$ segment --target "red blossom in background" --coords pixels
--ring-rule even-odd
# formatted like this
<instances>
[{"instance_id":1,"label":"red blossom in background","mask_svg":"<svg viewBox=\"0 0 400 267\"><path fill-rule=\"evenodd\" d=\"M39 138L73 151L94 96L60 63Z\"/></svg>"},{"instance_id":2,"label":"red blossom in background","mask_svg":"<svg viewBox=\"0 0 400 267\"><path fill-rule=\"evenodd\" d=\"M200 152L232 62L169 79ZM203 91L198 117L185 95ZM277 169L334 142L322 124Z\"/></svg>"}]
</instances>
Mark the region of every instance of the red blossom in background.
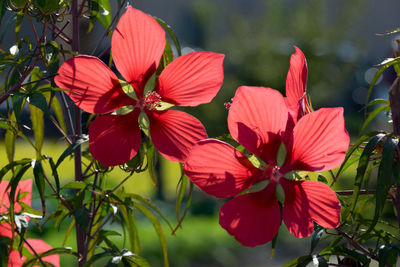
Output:
<instances>
[{"instance_id":1,"label":"red blossom in background","mask_svg":"<svg viewBox=\"0 0 400 267\"><path fill-rule=\"evenodd\" d=\"M313 221L326 228L336 228L340 220L340 205L335 193L325 184L313 181L290 180L282 175L295 170L308 171L325 171L339 166L343 160L349 144L349 135L344 128L343 108L326 108L299 116L298 122L293 116L300 114L292 111L301 110L301 101L298 101L298 109L289 103L295 82L300 82L296 88L305 89L305 75L297 75L291 60L291 69L288 76L301 77L301 79L288 78L291 85L286 87L288 96L286 99L276 90L260 87L242 87L238 88L229 111L228 124L232 137L262 161L261 166L255 167L245 155L227 143L213 139L200 140L193 148L184 164L184 172L196 185L208 194L222 198L234 197L222 206L220 213L220 223L223 228L244 246L257 246L271 241L279 230L281 217L276 188L281 187L285 193L282 211L283 222L295 237L308 237L313 231ZM267 181L268 185L262 190L251 193L239 194L260 181ZM283 142L287 152L283 165L278 167L277 158L278 151ZM302 58L298 49L295 58Z\"/></svg>"},{"instance_id":2,"label":"red blossom in background","mask_svg":"<svg viewBox=\"0 0 400 267\"><path fill-rule=\"evenodd\" d=\"M20 181L17 187L14 204L14 211L18 213L21 211L21 207L17 200L17 195L25 193L26 195L19 199L19 202L26 203L24 204L31 206L32 180L26 180L24 181ZM9 184L7 181L2 181L0 184L0 198L1 196L0 214L3 215L7 212L10 206L9 199L10 188L6 190ZM34 249L36 253L43 253L53 248L43 241L38 239L26 239L26 243L24 243L24 247L30 251L33 255L33 252L30 247ZM10 250L9 255L9 259L8 266L17 267L22 266L27 257L21 256L19 252L15 250ZM12 239L13 237L13 233L11 223L5 222L0 224L0 235ZM42 258L42 261L50 263L55 266L60 266L59 259L58 255L54 254L54 255L47 256ZM27 242L29 245L28 247Z\"/></svg>"},{"instance_id":3,"label":"red blossom in background","mask_svg":"<svg viewBox=\"0 0 400 267\"><path fill-rule=\"evenodd\" d=\"M166 44L165 32L154 18L129 6L127 11L123 14L112 36L111 50L116 68L128 83L134 88L136 99L132 98L125 93L116 75L98 58L89 56L77 56L66 61L59 69L59 74L55 79L57 86L72 91L67 93L78 107L90 113L105 114L96 118L89 126L89 149L94 158L106 166L120 165L126 162L136 155L140 145L141 137L138 119L142 110L147 116L150 123L150 135L153 143L159 152L169 160L182 162L187 155L192 145L199 140L207 138L207 134L201 122L189 114L175 110L159 110L162 102L180 106L194 106L210 102L220 89L223 79L223 68L222 64L224 55L210 52L194 52L178 57L164 69L158 78L153 91L144 94L145 85L157 69ZM107 114L125 106L131 106L132 111L123 115Z\"/></svg>"}]
</instances>

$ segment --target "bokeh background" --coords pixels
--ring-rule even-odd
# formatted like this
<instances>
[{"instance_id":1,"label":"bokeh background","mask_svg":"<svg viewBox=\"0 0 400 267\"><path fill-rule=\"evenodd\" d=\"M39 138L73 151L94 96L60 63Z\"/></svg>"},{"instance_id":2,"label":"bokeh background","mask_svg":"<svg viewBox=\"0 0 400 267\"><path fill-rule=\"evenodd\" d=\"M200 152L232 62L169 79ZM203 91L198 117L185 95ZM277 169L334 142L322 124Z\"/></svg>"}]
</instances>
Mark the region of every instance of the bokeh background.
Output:
<instances>
[{"instance_id":1,"label":"bokeh background","mask_svg":"<svg viewBox=\"0 0 400 267\"><path fill-rule=\"evenodd\" d=\"M376 65L392 54L392 50L396 48L395 36L379 36L375 35L400 27L400 2L396 0L357 0L349 1L305 0L301 1L289 0L169 0L139 0L129 1L131 5L165 21L171 26L179 40L184 53L205 50L226 54L224 63L225 75L223 86L213 102L184 110L199 118L204 124L210 137L216 137L228 132L226 120L228 112L224 106L234 95L236 89L242 85L271 87L284 93L286 77L289 66L290 55L295 52L293 46L298 46L305 54L308 64L307 90L311 97L314 108L341 106L345 108L346 127L353 138L357 137L364 118L363 108L370 82L377 69ZM195 189L191 209L181 229L172 237L168 228L164 227L169 243L170 266L281 266L295 257L307 254L310 246L310 239L296 239L290 236L284 226L280 230L274 256L272 257L270 244L252 248L242 247L218 225L218 210L225 200L216 200ZM135 175L124 185L126 190L153 198L167 216L174 222L176 188L180 175L179 164L168 162L160 157L158 165L161 187L155 188L147 174ZM139 216L139 229L142 241L143 254L153 266L162 266L161 248L150 223ZM83 54L91 54L105 30L101 23L96 24L91 32L87 34L88 22L81 24L81 49ZM50 124L46 126L47 141L43 150L57 158L65 148L65 144ZM373 98L388 98L387 93L395 74L388 69L373 90ZM37 230L35 235L45 239L49 244L60 246L60 234L49 223L45 225L46 235ZM73 177L73 160L67 160L61 166L62 179L65 183ZM125 173L115 168L106 182L111 187L125 177ZM18 143L16 159L35 155L22 143ZM349 170L340 183L342 189L351 189L353 171ZM1 44L2 49L7 49L13 45L12 28ZM374 128L391 128L384 116L374 121ZM94 56L110 46L110 40L106 38L101 43ZM4 148L1 143L1 167L7 163ZM62 257L64 266L70 266L71 257ZM23 24L22 36L29 34L29 27ZM74 240L69 238L66 243L73 246ZM35 200L33 204L40 208L40 202ZM26 113L26 123L29 124L29 115ZM101 59L108 61L106 53ZM111 230L115 225L107 225Z\"/></svg>"}]
</instances>

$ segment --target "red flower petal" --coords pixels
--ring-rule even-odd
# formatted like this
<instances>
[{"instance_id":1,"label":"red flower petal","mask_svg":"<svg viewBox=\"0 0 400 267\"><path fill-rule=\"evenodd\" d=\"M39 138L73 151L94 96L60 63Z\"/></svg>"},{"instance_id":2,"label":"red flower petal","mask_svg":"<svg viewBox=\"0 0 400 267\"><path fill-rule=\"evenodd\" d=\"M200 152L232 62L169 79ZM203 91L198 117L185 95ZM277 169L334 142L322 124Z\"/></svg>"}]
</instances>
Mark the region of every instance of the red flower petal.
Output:
<instances>
[{"instance_id":1,"label":"red flower petal","mask_svg":"<svg viewBox=\"0 0 400 267\"><path fill-rule=\"evenodd\" d=\"M30 179L22 181L19 182L16 190L14 206L14 210L15 212L19 212L21 210L21 206L18 204L17 199L18 194L27 193L24 197L19 200L19 202L23 202L29 206L31 205L32 185L32 181L33 180ZM10 187L6 192L7 186L8 188L9 182L7 181L1 181L0 184L0 213L5 213L10 206L9 198L9 194L11 189Z\"/></svg>"},{"instance_id":2,"label":"red flower petal","mask_svg":"<svg viewBox=\"0 0 400 267\"><path fill-rule=\"evenodd\" d=\"M293 133L293 144L287 155L286 160L281 169L282 174L292 170L317 171L323 171L332 169L340 165L344 159L350 141L349 136L345 128L343 113L343 108L323 108L306 115L300 119L294 128Z\"/></svg>"},{"instance_id":3,"label":"red flower petal","mask_svg":"<svg viewBox=\"0 0 400 267\"><path fill-rule=\"evenodd\" d=\"M10 223L6 222L2 222L4 223L0 223L0 236L2 236L7 237L11 239L12 237L12 231Z\"/></svg>"},{"instance_id":4,"label":"red flower petal","mask_svg":"<svg viewBox=\"0 0 400 267\"><path fill-rule=\"evenodd\" d=\"M157 91L163 99L164 101L178 105L187 106L197 106L197 105L210 102L216 95L222 84L224 75L223 72L223 64L224 55L210 52L194 52L179 57L169 64L163 71L159 77Z\"/></svg>"},{"instance_id":5,"label":"red flower petal","mask_svg":"<svg viewBox=\"0 0 400 267\"><path fill-rule=\"evenodd\" d=\"M323 183L312 181L297 181L289 180L285 178L281 178L279 182L282 186L285 192L285 200L282 213L284 223L293 235L300 238L309 236L313 231L313 221L325 228L336 228L340 222L340 205L336 195L333 190Z\"/></svg>"},{"instance_id":6,"label":"red flower petal","mask_svg":"<svg viewBox=\"0 0 400 267\"><path fill-rule=\"evenodd\" d=\"M73 92L65 91L68 94L78 107L90 113L105 114L113 111L125 105L135 105L136 102L124 93L116 75L100 60L98 58L90 56L78 56L68 60L62 65L58 71L59 75L54 78L54 80L58 87L70 90Z\"/></svg>"},{"instance_id":7,"label":"red flower petal","mask_svg":"<svg viewBox=\"0 0 400 267\"><path fill-rule=\"evenodd\" d=\"M277 91L273 89L261 87L251 87L243 86L238 88L229 111L228 120L229 130L233 138L241 144L248 150L261 158L265 161L269 161L276 162L277 153L281 143L281 132L285 129L288 118L288 111L282 95Z\"/></svg>"},{"instance_id":8,"label":"red flower petal","mask_svg":"<svg viewBox=\"0 0 400 267\"><path fill-rule=\"evenodd\" d=\"M139 108L125 115L106 115L97 117L89 126L89 150L95 159L105 166L113 166L122 164L130 160L136 155L140 145L141 135L138 122L138 117L140 112Z\"/></svg>"},{"instance_id":9,"label":"red flower petal","mask_svg":"<svg viewBox=\"0 0 400 267\"><path fill-rule=\"evenodd\" d=\"M193 146L184 164L184 172L191 180L195 184L206 193L220 198L233 197L257 182L261 180L262 172L253 166L246 156L228 144L215 139L206 139L199 142Z\"/></svg>"},{"instance_id":10,"label":"red flower petal","mask_svg":"<svg viewBox=\"0 0 400 267\"><path fill-rule=\"evenodd\" d=\"M255 246L264 244L272 240L279 230L281 217L280 214L280 209L274 193L276 184L276 183L267 185L267 188L262 191L241 195L226 202L221 208L219 221L221 226L240 243L245 246L253 247Z\"/></svg>"},{"instance_id":11,"label":"red flower petal","mask_svg":"<svg viewBox=\"0 0 400 267\"><path fill-rule=\"evenodd\" d=\"M295 46L296 53L291 55L290 63L290 67L287 75L286 84L286 102L293 117L296 121L302 116L307 113L306 112L307 101L305 97L306 90L307 74L307 65L305 57L301 50Z\"/></svg>"},{"instance_id":12,"label":"red flower petal","mask_svg":"<svg viewBox=\"0 0 400 267\"><path fill-rule=\"evenodd\" d=\"M166 42L165 33L163 29L155 19L139 10L133 8L129 6L125 13L121 17L115 31L113 32L111 48L115 66L125 79L132 84L139 98L143 97L143 91L146 83L151 76L156 70L165 47Z\"/></svg>"},{"instance_id":13,"label":"red flower petal","mask_svg":"<svg viewBox=\"0 0 400 267\"><path fill-rule=\"evenodd\" d=\"M168 110L161 112L147 112L150 123L150 133L152 141L157 150L166 158L169 160L183 162L193 145L195 143L200 140L208 138L204 127L199 120L187 113L175 110Z\"/></svg>"},{"instance_id":14,"label":"red flower petal","mask_svg":"<svg viewBox=\"0 0 400 267\"><path fill-rule=\"evenodd\" d=\"M27 241L30 245L36 252L37 253L42 253L52 249L53 248L43 241L38 239L27 239ZM15 250L14 250L10 252L9 257L9 266L17 267L18 266L22 266L27 257L23 256L21 259L19 252ZM60 266L60 262L59 255L55 254L53 255L47 256L42 258L43 261L46 262L50 263L56 267ZM28 245L24 244L25 248L26 247L32 254L33 252Z\"/></svg>"}]
</instances>

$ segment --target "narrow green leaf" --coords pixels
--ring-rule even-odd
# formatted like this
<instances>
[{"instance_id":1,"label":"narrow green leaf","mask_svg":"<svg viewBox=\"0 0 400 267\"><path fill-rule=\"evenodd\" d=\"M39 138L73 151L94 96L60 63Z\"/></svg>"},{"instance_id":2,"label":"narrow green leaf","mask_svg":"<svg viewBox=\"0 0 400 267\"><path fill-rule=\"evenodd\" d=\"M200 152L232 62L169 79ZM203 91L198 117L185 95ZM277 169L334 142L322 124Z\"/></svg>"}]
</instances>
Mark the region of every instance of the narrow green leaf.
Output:
<instances>
[{"instance_id":1,"label":"narrow green leaf","mask_svg":"<svg viewBox=\"0 0 400 267\"><path fill-rule=\"evenodd\" d=\"M112 20L111 13L111 8L109 0L99 0L99 5L100 7L97 17L101 23L102 23L106 30L107 29L108 29L110 25Z\"/></svg>"},{"instance_id":2,"label":"narrow green leaf","mask_svg":"<svg viewBox=\"0 0 400 267\"><path fill-rule=\"evenodd\" d=\"M45 186L44 171L41 162L38 160L32 160L33 170L35 181L36 186L38 190L41 201L42 207L43 216L45 216L46 211L45 194Z\"/></svg>"},{"instance_id":3,"label":"narrow green leaf","mask_svg":"<svg viewBox=\"0 0 400 267\"><path fill-rule=\"evenodd\" d=\"M325 229L324 228L320 228L313 232L311 239L311 245L310 252L309 254L311 255L318 244L323 234Z\"/></svg>"},{"instance_id":4,"label":"narrow green leaf","mask_svg":"<svg viewBox=\"0 0 400 267\"><path fill-rule=\"evenodd\" d=\"M6 1L1 1L0 6L0 25L2 20L2 19L6 10Z\"/></svg>"},{"instance_id":5,"label":"narrow green leaf","mask_svg":"<svg viewBox=\"0 0 400 267\"><path fill-rule=\"evenodd\" d=\"M75 212L74 217L76 222L80 227L80 228L86 232L87 232L88 224L89 212L87 208L85 207L79 207Z\"/></svg>"},{"instance_id":6,"label":"narrow green leaf","mask_svg":"<svg viewBox=\"0 0 400 267\"><path fill-rule=\"evenodd\" d=\"M96 254L91 257L83 266L84 267L88 267L93 265L93 263L103 258L112 256L115 254L111 251L107 250L107 251Z\"/></svg>"},{"instance_id":7,"label":"narrow green leaf","mask_svg":"<svg viewBox=\"0 0 400 267\"><path fill-rule=\"evenodd\" d=\"M165 236L160 223L156 216L146 207L138 202L135 202L135 207L143 213L153 225L154 228L157 233L162 248L164 261L164 266L167 267L169 266L168 256L167 249L167 244Z\"/></svg>"},{"instance_id":8,"label":"narrow green leaf","mask_svg":"<svg viewBox=\"0 0 400 267\"><path fill-rule=\"evenodd\" d=\"M131 245L131 249L134 253L139 254L141 250L140 248L140 244L139 235L134 214L133 212L128 212L128 210L125 205L120 205L120 210L123 217L125 223L123 225L127 228L128 232L128 236L130 245Z\"/></svg>"},{"instance_id":9,"label":"narrow green leaf","mask_svg":"<svg viewBox=\"0 0 400 267\"><path fill-rule=\"evenodd\" d=\"M363 237L364 236L373 230L377 222L383 211L384 205L385 204L389 189L391 185L392 169L395 153L398 146L398 140L391 137L387 137L386 141L384 144L382 154L382 159L379 166L378 171L377 181L376 198L376 202L374 216L370 224L368 229L363 233Z\"/></svg>"},{"instance_id":10,"label":"narrow green leaf","mask_svg":"<svg viewBox=\"0 0 400 267\"><path fill-rule=\"evenodd\" d=\"M374 105L379 104L390 105L390 104L389 100L383 99L375 99L373 100L366 105L366 107L370 107Z\"/></svg>"},{"instance_id":11,"label":"narrow green leaf","mask_svg":"<svg viewBox=\"0 0 400 267\"><path fill-rule=\"evenodd\" d=\"M385 136L384 134L378 133L378 134L371 138L370 140L365 147L360 157L359 162L357 169L356 177L354 183L354 191L352 200L350 208L344 215L343 218L347 218L349 214L350 211L352 214L356 206L359 195L359 194L364 177L364 175L368 165L370 157L372 154L377 145Z\"/></svg>"},{"instance_id":12,"label":"narrow green leaf","mask_svg":"<svg viewBox=\"0 0 400 267\"><path fill-rule=\"evenodd\" d=\"M73 181L71 182L70 182L63 186L62 189L76 189L81 190L87 187L87 184L81 181Z\"/></svg>"},{"instance_id":13,"label":"narrow green leaf","mask_svg":"<svg viewBox=\"0 0 400 267\"><path fill-rule=\"evenodd\" d=\"M139 202L138 201L147 205L153 209L167 224L171 230L172 231L173 231L173 227L172 226L168 220L162 213L159 209L155 204L151 202L151 200L144 197L140 195L132 193L126 195L130 196L135 203L134 205L135 205Z\"/></svg>"},{"instance_id":14,"label":"narrow green leaf","mask_svg":"<svg viewBox=\"0 0 400 267\"><path fill-rule=\"evenodd\" d=\"M62 154L57 161L55 168L57 168L66 157L70 155L82 144L88 141L87 139L82 138L80 139L79 139L70 145Z\"/></svg>"},{"instance_id":15,"label":"narrow green leaf","mask_svg":"<svg viewBox=\"0 0 400 267\"><path fill-rule=\"evenodd\" d=\"M15 148L16 134L14 130L17 126L13 121L16 121L15 114L13 111L9 117L10 123L12 126L7 129L5 135L5 139L4 139L7 156L7 157L10 163L11 162L14 160L15 151Z\"/></svg>"},{"instance_id":16,"label":"narrow green leaf","mask_svg":"<svg viewBox=\"0 0 400 267\"><path fill-rule=\"evenodd\" d=\"M396 28L398 29L391 30L386 32L382 34L376 34L379 36L391 35L396 33L400 32L400 28Z\"/></svg>"},{"instance_id":17,"label":"narrow green leaf","mask_svg":"<svg viewBox=\"0 0 400 267\"><path fill-rule=\"evenodd\" d=\"M178 56L180 56L182 55L181 50L181 48L178 40L171 27L165 22L161 19L156 17L154 17L157 21L168 33L172 39L177 50Z\"/></svg>"},{"instance_id":18,"label":"narrow green leaf","mask_svg":"<svg viewBox=\"0 0 400 267\"><path fill-rule=\"evenodd\" d=\"M78 257L77 253L72 250L72 248L61 247L59 248L54 248L42 253L40 253L38 254L40 258L43 258L47 256L54 255L58 254L58 255L62 254L66 254L73 255L77 257ZM31 257L26 260L25 261L22 266L24 267L28 266L31 266L36 263L36 264L40 264L40 262L35 255L34 257Z\"/></svg>"},{"instance_id":19,"label":"narrow green leaf","mask_svg":"<svg viewBox=\"0 0 400 267\"><path fill-rule=\"evenodd\" d=\"M42 94L36 93L28 96L27 100L29 103L29 104L33 105L38 108L46 114L47 116L52 117L52 114L50 113L46 99Z\"/></svg>"},{"instance_id":20,"label":"narrow green leaf","mask_svg":"<svg viewBox=\"0 0 400 267\"><path fill-rule=\"evenodd\" d=\"M60 181L56 166L52 158L50 157L46 158L48 159L50 166L52 170L52 175L54 178L56 186L56 190L58 194L60 191Z\"/></svg>"},{"instance_id":21,"label":"narrow green leaf","mask_svg":"<svg viewBox=\"0 0 400 267\"><path fill-rule=\"evenodd\" d=\"M5 166L0 170L0 181L1 181L7 172L15 167L20 165L22 166L26 165L30 165L31 161L31 159L29 159L25 158L20 160L11 162Z\"/></svg>"},{"instance_id":22,"label":"narrow green leaf","mask_svg":"<svg viewBox=\"0 0 400 267\"><path fill-rule=\"evenodd\" d=\"M350 258L363 264L362 266L368 266L371 261L367 256L354 250L349 249L345 247L343 246L345 245L338 245L340 246L336 246L329 249L324 249L319 255L323 256L326 255L333 255L344 256Z\"/></svg>"},{"instance_id":23,"label":"narrow green leaf","mask_svg":"<svg viewBox=\"0 0 400 267\"><path fill-rule=\"evenodd\" d=\"M371 112L369 114L367 118L364 122L361 128L360 132L362 133L369 124L377 115L383 111L388 111L390 110L390 106L388 105L383 105L378 107Z\"/></svg>"},{"instance_id":24,"label":"narrow green leaf","mask_svg":"<svg viewBox=\"0 0 400 267\"><path fill-rule=\"evenodd\" d=\"M182 182L180 183L180 187L178 195L179 202L177 199L176 207L176 211L177 221L178 221L177 225L173 231L173 233L175 233L177 229L181 227L181 225L189 210L191 204L193 189L193 183L188 179L186 175L182 175ZM187 186L188 183L189 185L189 189L188 191L186 204L184 208L182 216L180 214L180 208Z\"/></svg>"},{"instance_id":25,"label":"narrow green leaf","mask_svg":"<svg viewBox=\"0 0 400 267\"><path fill-rule=\"evenodd\" d=\"M300 267L306 267L308 263L310 263L312 260L312 256L310 255L305 256L299 257L289 262L282 266L285 267L295 267L293 266Z\"/></svg>"},{"instance_id":26,"label":"narrow green leaf","mask_svg":"<svg viewBox=\"0 0 400 267\"><path fill-rule=\"evenodd\" d=\"M20 10L17 14L16 20L15 31L15 41L17 42L19 38L19 33L21 28L23 17L24 19L24 13L21 11Z\"/></svg>"},{"instance_id":27,"label":"narrow green leaf","mask_svg":"<svg viewBox=\"0 0 400 267\"><path fill-rule=\"evenodd\" d=\"M391 244L387 245L384 245L379 248L378 258L379 260L379 267L385 267L389 264L391 266L395 266L399 256L396 250L396 249L393 248Z\"/></svg>"},{"instance_id":28,"label":"narrow green leaf","mask_svg":"<svg viewBox=\"0 0 400 267\"><path fill-rule=\"evenodd\" d=\"M30 104L28 105L30 112L30 118L31 120L35 143L37 150L37 157L39 158L41 154L41 150L43 146L44 134L44 113L40 109Z\"/></svg>"},{"instance_id":29,"label":"narrow green leaf","mask_svg":"<svg viewBox=\"0 0 400 267\"><path fill-rule=\"evenodd\" d=\"M122 261L128 261L129 264L127 266L134 266L136 265L140 267L150 267L150 264L142 257L138 255L134 254L130 255L127 255L122 257Z\"/></svg>"},{"instance_id":30,"label":"narrow green leaf","mask_svg":"<svg viewBox=\"0 0 400 267\"><path fill-rule=\"evenodd\" d=\"M380 64L381 68L376 72L370 84L370 86L368 90L367 98L366 99L366 103L368 103L372 92L372 90L376 83L379 78L385 70L394 64L399 63L400 61L400 57L396 58L387 59Z\"/></svg>"}]
</instances>

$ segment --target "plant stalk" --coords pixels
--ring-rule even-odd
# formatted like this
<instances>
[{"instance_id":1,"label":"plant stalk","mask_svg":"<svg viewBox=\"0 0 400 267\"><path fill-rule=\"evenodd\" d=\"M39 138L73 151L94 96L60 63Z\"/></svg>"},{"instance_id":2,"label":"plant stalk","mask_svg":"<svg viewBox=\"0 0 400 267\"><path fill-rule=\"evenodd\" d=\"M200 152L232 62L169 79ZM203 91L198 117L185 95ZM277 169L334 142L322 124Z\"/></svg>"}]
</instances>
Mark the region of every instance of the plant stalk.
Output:
<instances>
[{"instance_id":1,"label":"plant stalk","mask_svg":"<svg viewBox=\"0 0 400 267\"><path fill-rule=\"evenodd\" d=\"M79 17L78 0L72 0L71 4L72 26L72 41L71 45L74 52L79 53ZM81 267L85 264L86 260L85 249L85 241L86 237L85 233L78 223L76 223L76 235L78 255L78 266ZM74 112L74 123L73 125L74 131L73 141L77 141L81 136L82 132L81 130L82 126L81 117L81 111L75 104L73 108ZM82 181L82 164L81 147L79 146L74 152L75 177L75 181Z\"/></svg>"}]
</instances>

